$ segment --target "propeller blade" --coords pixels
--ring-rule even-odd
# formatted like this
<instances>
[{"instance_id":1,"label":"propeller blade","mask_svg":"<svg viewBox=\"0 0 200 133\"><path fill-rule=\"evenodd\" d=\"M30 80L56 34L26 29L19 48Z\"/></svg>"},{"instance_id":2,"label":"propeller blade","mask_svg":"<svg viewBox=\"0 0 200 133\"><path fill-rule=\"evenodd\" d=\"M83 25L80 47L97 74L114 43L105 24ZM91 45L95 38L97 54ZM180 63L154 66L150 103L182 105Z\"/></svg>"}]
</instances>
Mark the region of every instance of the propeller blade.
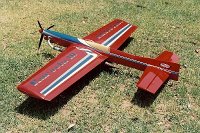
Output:
<instances>
[{"instance_id":1,"label":"propeller blade","mask_svg":"<svg viewBox=\"0 0 200 133\"><path fill-rule=\"evenodd\" d=\"M41 29L40 31L41 35L38 46L38 51L40 48L44 37L43 30L44 30L40 22L38 20L38 24ZM50 29L55 26L53 25L49 27L46 29L48 30Z\"/></svg>"},{"instance_id":2,"label":"propeller blade","mask_svg":"<svg viewBox=\"0 0 200 133\"><path fill-rule=\"evenodd\" d=\"M41 29L43 29L40 22L38 20L38 24Z\"/></svg>"},{"instance_id":3,"label":"propeller blade","mask_svg":"<svg viewBox=\"0 0 200 133\"><path fill-rule=\"evenodd\" d=\"M41 37L39 42L38 49L39 50L42 43L42 42L44 35L42 34L41 33Z\"/></svg>"},{"instance_id":4,"label":"propeller blade","mask_svg":"<svg viewBox=\"0 0 200 133\"><path fill-rule=\"evenodd\" d=\"M53 25L49 27L46 29L48 30L55 26L56 25Z\"/></svg>"}]
</instances>

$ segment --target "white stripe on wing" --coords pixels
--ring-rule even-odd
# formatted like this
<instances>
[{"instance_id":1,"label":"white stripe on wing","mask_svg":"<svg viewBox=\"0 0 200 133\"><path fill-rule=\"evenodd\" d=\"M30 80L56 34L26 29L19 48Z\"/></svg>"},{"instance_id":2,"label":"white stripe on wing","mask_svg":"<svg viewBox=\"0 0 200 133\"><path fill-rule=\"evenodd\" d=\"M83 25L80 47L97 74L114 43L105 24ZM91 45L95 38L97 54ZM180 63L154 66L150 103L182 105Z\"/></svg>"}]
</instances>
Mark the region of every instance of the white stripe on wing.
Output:
<instances>
[{"instance_id":1,"label":"white stripe on wing","mask_svg":"<svg viewBox=\"0 0 200 133\"><path fill-rule=\"evenodd\" d=\"M127 25L111 36L105 41L102 43L102 44L106 46L110 46L118 39L126 32L133 26L131 24L127 24Z\"/></svg>"},{"instance_id":2,"label":"white stripe on wing","mask_svg":"<svg viewBox=\"0 0 200 133\"><path fill-rule=\"evenodd\" d=\"M97 56L97 54L88 52L85 52L88 54L79 61L75 64L69 69L59 77L50 84L39 93L43 94L45 96L47 95L60 85L71 77L84 67L94 60Z\"/></svg>"}]
</instances>

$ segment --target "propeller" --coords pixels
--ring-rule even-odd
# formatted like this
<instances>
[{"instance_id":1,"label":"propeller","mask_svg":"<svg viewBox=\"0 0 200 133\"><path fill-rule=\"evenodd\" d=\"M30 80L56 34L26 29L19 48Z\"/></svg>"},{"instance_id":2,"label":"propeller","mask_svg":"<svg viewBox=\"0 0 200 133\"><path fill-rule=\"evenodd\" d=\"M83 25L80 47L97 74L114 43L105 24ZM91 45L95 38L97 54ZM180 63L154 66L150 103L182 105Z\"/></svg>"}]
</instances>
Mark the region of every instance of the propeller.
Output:
<instances>
[{"instance_id":1,"label":"propeller","mask_svg":"<svg viewBox=\"0 0 200 133\"><path fill-rule=\"evenodd\" d=\"M43 27L42 27L40 22L38 21L39 28L40 27L43 31Z\"/></svg>"},{"instance_id":2,"label":"propeller","mask_svg":"<svg viewBox=\"0 0 200 133\"><path fill-rule=\"evenodd\" d=\"M44 30L40 22L38 20L38 24L40 28L41 35L38 46L38 51L40 48L44 37L43 30ZM53 25L49 27L46 29L48 30L50 29L55 26Z\"/></svg>"},{"instance_id":3,"label":"propeller","mask_svg":"<svg viewBox=\"0 0 200 133\"><path fill-rule=\"evenodd\" d=\"M48 30L55 26L56 25L53 25L49 27L46 29Z\"/></svg>"}]
</instances>

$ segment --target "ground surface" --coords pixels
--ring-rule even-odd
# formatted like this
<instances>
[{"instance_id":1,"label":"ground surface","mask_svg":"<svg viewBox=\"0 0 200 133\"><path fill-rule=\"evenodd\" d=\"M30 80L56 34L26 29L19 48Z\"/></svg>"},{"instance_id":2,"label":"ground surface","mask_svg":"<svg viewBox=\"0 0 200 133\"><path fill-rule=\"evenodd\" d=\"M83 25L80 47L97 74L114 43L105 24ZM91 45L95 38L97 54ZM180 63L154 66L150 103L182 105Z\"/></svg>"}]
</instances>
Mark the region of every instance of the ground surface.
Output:
<instances>
[{"instance_id":1,"label":"ground surface","mask_svg":"<svg viewBox=\"0 0 200 133\"><path fill-rule=\"evenodd\" d=\"M40 132L67 132L70 125L76 124L69 132L160 132L199 132L200 128L200 93L199 89L200 85L200 59L200 23L200 0L118 0L114 1L110 0L102 0L98 1L90 0L79 0L81 1L69 0L66 2L63 0L44 0L40 1L28 0L25 1L14 0L10 1L0 1L0 38L1 42L0 47L0 87L1 91L0 96L0 132L26 132L31 131ZM40 20L46 28L52 24L56 24L55 30L77 36L82 37L115 18L120 18L139 26L137 32L133 35L133 39L123 51L142 56L155 57L164 50L169 50L174 52L181 57L181 72L179 82L169 81L158 95L154 96L150 96L137 90L135 84L138 80L142 72L119 65L114 65L118 68L110 68L103 65L90 74L84 79L50 103L42 102L28 97L17 91L16 86L29 75L41 67L52 58L59 53L54 51L44 45L39 53L36 51L39 38L37 20Z\"/></svg>"}]
</instances>

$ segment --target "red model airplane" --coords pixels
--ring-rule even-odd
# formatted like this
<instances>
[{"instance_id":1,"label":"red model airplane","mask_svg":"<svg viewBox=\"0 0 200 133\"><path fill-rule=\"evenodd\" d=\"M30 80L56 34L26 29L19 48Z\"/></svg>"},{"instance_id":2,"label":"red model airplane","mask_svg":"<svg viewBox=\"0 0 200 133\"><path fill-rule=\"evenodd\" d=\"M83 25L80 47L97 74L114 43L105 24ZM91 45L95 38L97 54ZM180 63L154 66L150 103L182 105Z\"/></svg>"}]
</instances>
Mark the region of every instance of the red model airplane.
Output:
<instances>
[{"instance_id":1,"label":"red model airplane","mask_svg":"<svg viewBox=\"0 0 200 133\"><path fill-rule=\"evenodd\" d=\"M77 81L82 77L89 72L94 68L106 60L106 61L113 62L138 69L144 71L144 72L137 84L139 88L147 91L154 94L167 79L179 80L178 79L180 65L176 63L178 63L179 59L177 55L169 51L165 51L158 56L158 57L154 59L136 56L117 50L131 34L131 33L135 31L137 27L126 22L122 20L116 19L115 20L106 25L82 39L74 37L64 34L50 30L48 30L54 26L52 26L44 30L38 20L38 23L41 29L40 30L41 36L38 49L40 48L43 38L47 40L49 45L56 50L62 51L57 57L53 59L47 64L42 68L20 84L17 88L22 92L28 95L33 97L50 101ZM67 47L64 50L51 44L52 42L62 46Z\"/></svg>"}]
</instances>

